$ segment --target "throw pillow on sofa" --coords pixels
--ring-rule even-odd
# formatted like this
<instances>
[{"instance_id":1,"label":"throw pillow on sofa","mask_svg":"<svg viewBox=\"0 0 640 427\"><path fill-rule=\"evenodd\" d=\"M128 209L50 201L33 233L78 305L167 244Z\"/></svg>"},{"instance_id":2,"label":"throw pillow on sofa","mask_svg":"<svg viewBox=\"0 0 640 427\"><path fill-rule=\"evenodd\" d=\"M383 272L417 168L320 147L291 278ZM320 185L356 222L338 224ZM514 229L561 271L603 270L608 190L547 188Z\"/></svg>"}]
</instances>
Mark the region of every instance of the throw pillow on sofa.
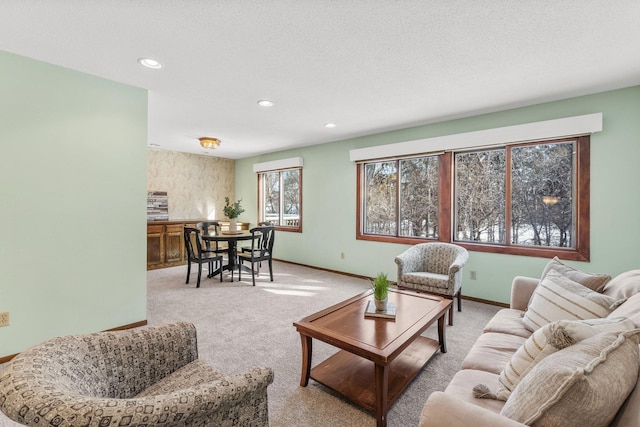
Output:
<instances>
[{"instance_id":1,"label":"throw pillow on sofa","mask_svg":"<svg viewBox=\"0 0 640 427\"><path fill-rule=\"evenodd\" d=\"M597 292L601 292L605 286L611 279L611 275L590 273L584 272L573 268L562 263L558 257L554 257L545 267L541 276L540 281L544 279L550 271L554 271L567 278Z\"/></svg>"},{"instance_id":2,"label":"throw pillow on sofa","mask_svg":"<svg viewBox=\"0 0 640 427\"><path fill-rule=\"evenodd\" d=\"M523 325L532 332L547 324L559 320L580 320L605 317L624 301L612 298L594 291L574 281L563 276L558 272L550 270L536 288L531 299L530 304L523 317Z\"/></svg>"},{"instance_id":3,"label":"throw pillow on sofa","mask_svg":"<svg viewBox=\"0 0 640 427\"><path fill-rule=\"evenodd\" d=\"M501 373L497 387L496 399L506 401L511 393L524 377L541 361L546 357L562 349L602 332L621 332L635 329L634 323L627 318L606 318L602 319L574 320L562 320L551 323L535 331L513 355Z\"/></svg>"},{"instance_id":4,"label":"throw pillow on sofa","mask_svg":"<svg viewBox=\"0 0 640 427\"><path fill-rule=\"evenodd\" d=\"M525 424L537 426L556 425L560 422L565 427L591 427L608 426L625 400L636 384L640 359L638 345L639 328L631 331L621 332L607 332L598 334L548 356L533 368L514 390L501 411L502 415Z\"/></svg>"}]
</instances>

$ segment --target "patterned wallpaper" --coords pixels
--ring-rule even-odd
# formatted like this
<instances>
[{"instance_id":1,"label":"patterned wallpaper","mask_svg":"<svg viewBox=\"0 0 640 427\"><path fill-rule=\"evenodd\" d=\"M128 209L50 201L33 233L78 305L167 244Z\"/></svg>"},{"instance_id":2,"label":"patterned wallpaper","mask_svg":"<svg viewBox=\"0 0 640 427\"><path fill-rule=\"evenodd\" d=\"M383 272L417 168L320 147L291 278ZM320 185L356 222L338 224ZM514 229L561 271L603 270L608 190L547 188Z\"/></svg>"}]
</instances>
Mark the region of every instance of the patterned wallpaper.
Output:
<instances>
[{"instance_id":1,"label":"patterned wallpaper","mask_svg":"<svg viewBox=\"0 0 640 427\"><path fill-rule=\"evenodd\" d=\"M235 164L234 160L183 153L149 149L148 154L148 168L147 191L164 191L168 192L169 214L169 220L196 219L204 218L217 219L225 219L222 209L225 203L225 197L234 198L235 186Z\"/></svg>"}]
</instances>

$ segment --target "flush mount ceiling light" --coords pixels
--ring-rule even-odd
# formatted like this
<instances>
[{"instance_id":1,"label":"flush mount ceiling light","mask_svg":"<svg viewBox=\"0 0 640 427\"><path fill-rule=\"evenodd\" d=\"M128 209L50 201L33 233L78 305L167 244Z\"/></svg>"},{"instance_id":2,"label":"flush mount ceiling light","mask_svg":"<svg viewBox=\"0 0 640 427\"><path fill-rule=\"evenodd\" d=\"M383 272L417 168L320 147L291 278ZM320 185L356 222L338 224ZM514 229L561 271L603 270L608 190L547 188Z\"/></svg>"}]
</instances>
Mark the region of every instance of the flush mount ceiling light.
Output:
<instances>
[{"instance_id":1,"label":"flush mount ceiling light","mask_svg":"<svg viewBox=\"0 0 640 427\"><path fill-rule=\"evenodd\" d=\"M336 126L336 124L334 123L327 123L323 126L326 128L335 128Z\"/></svg>"},{"instance_id":2,"label":"flush mount ceiling light","mask_svg":"<svg viewBox=\"0 0 640 427\"><path fill-rule=\"evenodd\" d=\"M200 137L199 139L201 147L208 149L212 149L212 150L216 148L220 145L221 141L220 140L216 138L206 137Z\"/></svg>"},{"instance_id":3,"label":"flush mount ceiling light","mask_svg":"<svg viewBox=\"0 0 640 427\"><path fill-rule=\"evenodd\" d=\"M138 58L138 63L145 67L153 69L158 69L162 68L162 64L156 60L155 60L151 58Z\"/></svg>"},{"instance_id":4,"label":"flush mount ceiling light","mask_svg":"<svg viewBox=\"0 0 640 427\"><path fill-rule=\"evenodd\" d=\"M272 101L268 100L260 100L256 103L260 106L265 107L271 107L275 104Z\"/></svg>"}]
</instances>

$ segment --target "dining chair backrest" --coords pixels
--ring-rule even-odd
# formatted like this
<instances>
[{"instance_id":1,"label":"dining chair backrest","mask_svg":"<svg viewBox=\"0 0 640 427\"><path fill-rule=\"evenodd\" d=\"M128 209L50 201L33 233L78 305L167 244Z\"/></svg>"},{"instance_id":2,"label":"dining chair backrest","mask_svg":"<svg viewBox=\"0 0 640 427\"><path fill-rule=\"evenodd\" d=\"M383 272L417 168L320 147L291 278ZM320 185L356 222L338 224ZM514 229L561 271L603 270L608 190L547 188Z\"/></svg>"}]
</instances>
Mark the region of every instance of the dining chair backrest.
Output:
<instances>
[{"instance_id":1,"label":"dining chair backrest","mask_svg":"<svg viewBox=\"0 0 640 427\"><path fill-rule=\"evenodd\" d=\"M206 221L202 222L198 222L195 227L200 230L203 235L214 234L218 234L220 230L220 224L216 221ZM206 250L211 250L211 243L207 239L204 243ZM216 243L216 249L218 249L217 242Z\"/></svg>"},{"instance_id":2,"label":"dining chair backrest","mask_svg":"<svg viewBox=\"0 0 640 427\"><path fill-rule=\"evenodd\" d=\"M203 234L209 234L210 232L210 228L213 228L212 232L218 233L220 229L220 225L219 222L215 221L202 221L204 222L199 222L196 224L196 228L200 229Z\"/></svg>"},{"instance_id":3,"label":"dining chair backrest","mask_svg":"<svg viewBox=\"0 0 640 427\"><path fill-rule=\"evenodd\" d=\"M189 260L196 262L202 258L202 245L200 236L200 232L197 228L185 227L183 232L184 236L185 246Z\"/></svg>"},{"instance_id":4,"label":"dining chair backrest","mask_svg":"<svg viewBox=\"0 0 640 427\"><path fill-rule=\"evenodd\" d=\"M275 235L275 226L269 225L271 226L261 226L253 228L250 230L254 238L252 242L252 251L254 256L263 257L272 257Z\"/></svg>"}]
</instances>

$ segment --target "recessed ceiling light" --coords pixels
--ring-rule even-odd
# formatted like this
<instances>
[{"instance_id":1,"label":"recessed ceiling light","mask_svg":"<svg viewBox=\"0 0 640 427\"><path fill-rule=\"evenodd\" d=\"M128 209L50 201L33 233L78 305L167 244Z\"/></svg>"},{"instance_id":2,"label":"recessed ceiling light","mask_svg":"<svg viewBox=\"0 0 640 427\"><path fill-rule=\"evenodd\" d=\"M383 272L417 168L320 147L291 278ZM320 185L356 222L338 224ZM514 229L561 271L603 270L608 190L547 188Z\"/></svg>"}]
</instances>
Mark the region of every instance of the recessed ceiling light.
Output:
<instances>
[{"instance_id":1,"label":"recessed ceiling light","mask_svg":"<svg viewBox=\"0 0 640 427\"><path fill-rule=\"evenodd\" d=\"M259 106L266 107L270 107L274 105L274 104L272 101L268 100L260 100L257 102Z\"/></svg>"},{"instance_id":2,"label":"recessed ceiling light","mask_svg":"<svg viewBox=\"0 0 640 427\"><path fill-rule=\"evenodd\" d=\"M336 124L334 123L327 123L323 126L326 128L335 128L336 126Z\"/></svg>"},{"instance_id":3,"label":"recessed ceiling light","mask_svg":"<svg viewBox=\"0 0 640 427\"><path fill-rule=\"evenodd\" d=\"M162 68L162 64L156 60L155 60L151 58L138 58L138 62L145 67L153 69L158 69Z\"/></svg>"}]
</instances>

